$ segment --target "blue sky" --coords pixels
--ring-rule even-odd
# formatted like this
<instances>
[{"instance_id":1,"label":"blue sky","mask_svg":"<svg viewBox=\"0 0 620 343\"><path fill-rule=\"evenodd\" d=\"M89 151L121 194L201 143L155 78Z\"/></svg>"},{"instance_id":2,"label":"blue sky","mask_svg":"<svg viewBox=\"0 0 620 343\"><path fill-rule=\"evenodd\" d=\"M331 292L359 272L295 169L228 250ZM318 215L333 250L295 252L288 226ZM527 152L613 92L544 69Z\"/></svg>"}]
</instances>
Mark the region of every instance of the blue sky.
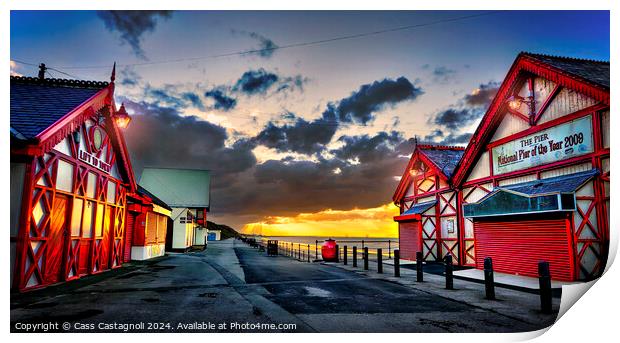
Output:
<instances>
[{"instance_id":1,"label":"blue sky","mask_svg":"<svg viewBox=\"0 0 620 343\"><path fill-rule=\"evenodd\" d=\"M214 169L214 217L238 226L271 215L286 215L332 209L370 208L388 203L406 159L407 140L415 135L436 143L465 144L485 106L484 101L472 104L466 98L472 93L491 96L520 51L603 60L609 60L609 13L605 11L518 11L490 12L434 11L366 12L208 11L111 15L92 11L11 11L11 59L34 64L45 62L48 66L83 79L108 80L113 61L118 62L117 102L123 101L139 118L126 133L138 176L143 165L170 164L173 156L181 166ZM148 147L157 146L145 131L166 123L173 131L184 125L203 127L190 142L181 141L179 147L157 147L158 155L147 154ZM268 51L258 54L186 60L265 47L315 41L417 24L428 26L315 45ZM322 189L326 182L342 186L315 193L319 200L309 202L299 194L301 189ZM36 67L12 62L11 72L35 76ZM375 160L363 153L384 148L392 160ZM449 111L465 114L457 124L444 122ZM371 182L370 195L356 196L356 189ZM242 87L249 82L264 82L253 93ZM277 208L278 198L263 193L275 193L291 205ZM244 201L259 203L240 210L235 204ZM329 117L330 104L335 107L336 117ZM68 77L52 69L53 77ZM349 103L350 117L342 113ZM329 182L322 176L331 170ZM178 63L158 63L181 59ZM482 16L453 20L478 14ZM401 96L389 96L402 91Z\"/></svg>"}]
</instances>

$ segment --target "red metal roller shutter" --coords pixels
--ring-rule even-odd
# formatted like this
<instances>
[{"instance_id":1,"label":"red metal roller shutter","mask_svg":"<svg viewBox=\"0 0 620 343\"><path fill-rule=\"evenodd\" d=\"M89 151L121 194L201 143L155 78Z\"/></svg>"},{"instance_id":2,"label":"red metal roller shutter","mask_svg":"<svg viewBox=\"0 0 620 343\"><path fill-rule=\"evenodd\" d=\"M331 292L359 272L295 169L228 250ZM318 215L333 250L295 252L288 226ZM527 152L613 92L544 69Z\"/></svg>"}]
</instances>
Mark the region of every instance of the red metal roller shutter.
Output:
<instances>
[{"instance_id":1,"label":"red metal roller shutter","mask_svg":"<svg viewBox=\"0 0 620 343\"><path fill-rule=\"evenodd\" d=\"M552 279L569 281L574 279L570 239L568 235L568 219L549 219L547 220L493 221L475 221L474 226L476 253L476 267L482 270L485 257L492 257L493 265L495 271L534 277L538 277L538 261L549 261Z\"/></svg>"},{"instance_id":2,"label":"red metal roller shutter","mask_svg":"<svg viewBox=\"0 0 620 343\"><path fill-rule=\"evenodd\" d=\"M416 252L421 250L419 235L420 237L419 225L419 221L411 221L407 222L399 222L399 248L401 259L415 260Z\"/></svg>"},{"instance_id":3,"label":"red metal roller shutter","mask_svg":"<svg viewBox=\"0 0 620 343\"><path fill-rule=\"evenodd\" d=\"M133 240L133 234L135 223L136 216L130 212L127 215L127 220L125 233L124 262L129 262L131 259L131 248Z\"/></svg>"}]
</instances>

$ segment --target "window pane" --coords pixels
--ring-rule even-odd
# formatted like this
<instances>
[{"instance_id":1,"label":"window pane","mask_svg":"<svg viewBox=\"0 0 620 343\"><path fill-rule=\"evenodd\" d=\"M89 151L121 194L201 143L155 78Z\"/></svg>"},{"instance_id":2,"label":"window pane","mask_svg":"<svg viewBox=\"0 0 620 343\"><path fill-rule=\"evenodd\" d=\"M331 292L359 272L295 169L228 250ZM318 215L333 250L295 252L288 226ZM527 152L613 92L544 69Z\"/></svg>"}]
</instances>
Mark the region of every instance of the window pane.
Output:
<instances>
[{"instance_id":1,"label":"window pane","mask_svg":"<svg viewBox=\"0 0 620 343\"><path fill-rule=\"evenodd\" d=\"M114 205L116 193L116 183L110 180L108 181L107 190L107 202Z\"/></svg>"},{"instance_id":2,"label":"window pane","mask_svg":"<svg viewBox=\"0 0 620 343\"><path fill-rule=\"evenodd\" d=\"M97 180L96 174L95 174L91 172L88 173L87 188L87 196L91 198L95 198L96 178Z\"/></svg>"},{"instance_id":3,"label":"window pane","mask_svg":"<svg viewBox=\"0 0 620 343\"><path fill-rule=\"evenodd\" d=\"M86 206L84 212L83 224L82 237L87 238L93 237L92 236L92 231L93 217L95 209L95 205L93 201L87 201Z\"/></svg>"},{"instance_id":4,"label":"window pane","mask_svg":"<svg viewBox=\"0 0 620 343\"><path fill-rule=\"evenodd\" d=\"M73 208L71 222L71 236L79 236L80 234L81 222L82 216L83 200L76 197L73 201Z\"/></svg>"},{"instance_id":5,"label":"window pane","mask_svg":"<svg viewBox=\"0 0 620 343\"><path fill-rule=\"evenodd\" d=\"M58 162L58 172L56 184L56 189L68 192L72 192L73 184L73 173L74 169L73 165L61 159Z\"/></svg>"},{"instance_id":6,"label":"window pane","mask_svg":"<svg viewBox=\"0 0 620 343\"><path fill-rule=\"evenodd\" d=\"M97 204L96 216L95 227L95 237L101 237L103 234L103 229L102 225L103 223L104 205L102 204Z\"/></svg>"}]
</instances>

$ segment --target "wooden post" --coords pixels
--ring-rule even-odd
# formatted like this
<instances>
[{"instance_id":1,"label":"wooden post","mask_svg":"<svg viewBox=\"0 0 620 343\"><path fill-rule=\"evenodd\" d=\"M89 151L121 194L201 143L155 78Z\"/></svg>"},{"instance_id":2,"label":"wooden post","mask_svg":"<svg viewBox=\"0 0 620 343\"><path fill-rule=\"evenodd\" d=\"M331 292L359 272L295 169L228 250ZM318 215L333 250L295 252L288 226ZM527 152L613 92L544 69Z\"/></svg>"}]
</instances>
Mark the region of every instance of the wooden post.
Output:
<instances>
[{"instance_id":1,"label":"wooden post","mask_svg":"<svg viewBox=\"0 0 620 343\"><path fill-rule=\"evenodd\" d=\"M538 264L539 284L539 289L541 305L541 311L547 314L552 313L552 293L551 284L550 267L548 262L544 261L540 261Z\"/></svg>"},{"instance_id":2,"label":"wooden post","mask_svg":"<svg viewBox=\"0 0 620 343\"><path fill-rule=\"evenodd\" d=\"M353 246L352 255L353 253L352 259L353 257L353 267L357 267L357 247L355 246Z\"/></svg>"},{"instance_id":3,"label":"wooden post","mask_svg":"<svg viewBox=\"0 0 620 343\"><path fill-rule=\"evenodd\" d=\"M364 270L369 270L368 259L368 247L364 247L363 250L364 268Z\"/></svg>"},{"instance_id":4,"label":"wooden post","mask_svg":"<svg viewBox=\"0 0 620 343\"><path fill-rule=\"evenodd\" d=\"M343 264L346 265L348 264L348 247L345 245L343 248Z\"/></svg>"},{"instance_id":5,"label":"wooden post","mask_svg":"<svg viewBox=\"0 0 620 343\"><path fill-rule=\"evenodd\" d=\"M382 258L383 260L382 254L382 250L383 249L379 248L377 250L377 272L381 274L383 273L383 267Z\"/></svg>"},{"instance_id":6,"label":"wooden post","mask_svg":"<svg viewBox=\"0 0 620 343\"><path fill-rule=\"evenodd\" d=\"M308 244L307 247L307 261L310 262L311 262L310 255L310 244Z\"/></svg>"},{"instance_id":7,"label":"wooden post","mask_svg":"<svg viewBox=\"0 0 620 343\"><path fill-rule=\"evenodd\" d=\"M400 254L398 249L395 249L394 252L394 276L396 277L400 277Z\"/></svg>"},{"instance_id":8,"label":"wooden post","mask_svg":"<svg viewBox=\"0 0 620 343\"><path fill-rule=\"evenodd\" d=\"M391 259L391 240L388 240L388 259Z\"/></svg>"}]
</instances>

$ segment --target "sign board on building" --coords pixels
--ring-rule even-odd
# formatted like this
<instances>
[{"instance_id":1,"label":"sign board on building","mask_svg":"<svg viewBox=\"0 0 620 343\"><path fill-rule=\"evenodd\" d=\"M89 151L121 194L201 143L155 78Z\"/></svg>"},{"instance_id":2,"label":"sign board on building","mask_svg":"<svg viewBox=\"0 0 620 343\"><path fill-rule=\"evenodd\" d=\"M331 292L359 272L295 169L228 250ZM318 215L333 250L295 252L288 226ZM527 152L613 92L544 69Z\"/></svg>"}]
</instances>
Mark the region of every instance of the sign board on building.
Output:
<instances>
[{"instance_id":1,"label":"sign board on building","mask_svg":"<svg viewBox=\"0 0 620 343\"><path fill-rule=\"evenodd\" d=\"M503 144L492 148L493 174L497 175L533 167L586 154L593 151L592 116L586 116L581 118L559 125L538 132Z\"/></svg>"},{"instance_id":2,"label":"sign board on building","mask_svg":"<svg viewBox=\"0 0 620 343\"><path fill-rule=\"evenodd\" d=\"M93 155L85 151L80 149L78 155L79 160L80 160L108 174L110 174L111 169L111 165L107 163Z\"/></svg>"}]
</instances>

